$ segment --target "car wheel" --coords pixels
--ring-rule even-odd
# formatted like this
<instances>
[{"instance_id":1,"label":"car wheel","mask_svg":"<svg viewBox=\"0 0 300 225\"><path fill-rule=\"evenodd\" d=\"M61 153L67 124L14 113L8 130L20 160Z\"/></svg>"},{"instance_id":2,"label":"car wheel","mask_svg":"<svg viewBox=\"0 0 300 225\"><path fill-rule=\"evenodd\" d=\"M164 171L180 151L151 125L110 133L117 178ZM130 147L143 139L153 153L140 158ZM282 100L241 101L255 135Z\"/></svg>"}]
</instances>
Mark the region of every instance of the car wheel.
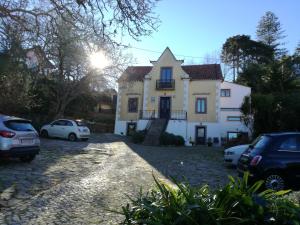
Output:
<instances>
[{"instance_id":1,"label":"car wheel","mask_svg":"<svg viewBox=\"0 0 300 225\"><path fill-rule=\"evenodd\" d=\"M277 174L268 174L270 175L266 176L265 182L265 186L267 189L271 189L277 191L281 190L285 188L285 182L281 175Z\"/></svg>"},{"instance_id":2,"label":"car wheel","mask_svg":"<svg viewBox=\"0 0 300 225\"><path fill-rule=\"evenodd\" d=\"M24 157L20 157L20 160L23 162L25 162L29 163L36 158L34 157L36 156L22 156Z\"/></svg>"},{"instance_id":3,"label":"car wheel","mask_svg":"<svg viewBox=\"0 0 300 225\"><path fill-rule=\"evenodd\" d=\"M77 139L76 135L74 133L70 133L72 134L69 134L68 139L70 141L76 141Z\"/></svg>"},{"instance_id":4,"label":"car wheel","mask_svg":"<svg viewBox=\"0 0 300 225\"><path fill-rule=\"evenodd\" d=\"M47 130L42 130L41 133L41 137L46 138L50 137L49 136Z\"/></svg>"}]
</instances>

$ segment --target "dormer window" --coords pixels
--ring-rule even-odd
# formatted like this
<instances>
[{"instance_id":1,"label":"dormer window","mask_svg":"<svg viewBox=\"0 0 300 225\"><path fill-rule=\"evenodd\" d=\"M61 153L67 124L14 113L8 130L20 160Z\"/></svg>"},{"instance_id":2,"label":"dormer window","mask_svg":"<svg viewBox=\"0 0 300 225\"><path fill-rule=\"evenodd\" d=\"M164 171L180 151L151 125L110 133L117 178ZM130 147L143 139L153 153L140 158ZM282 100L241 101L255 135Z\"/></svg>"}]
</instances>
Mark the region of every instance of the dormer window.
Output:
<instances>
[{"instance_id":1,"label":"dormer window","mask_svg":"<svg viewBox=\"0 0 300 225\"><path fill-rule=\"evenodd\" d=\"M171 81L172 77L172 68L170 67L162 67L161 70L160 79L163 81Z\"/></svg>"},{"instance_id":2,"label":"dormer window","mask_svg":"<svg viewBox=\"0 0 300 225\"><path fill-rule=\"evenodd\" d=\"M164 90L168 89L169 90L173 90L175 87L175 81L176 80L172 79L172 67L162 67L160 73L160 79L156 81L156 89L159 90Z\"/></svg>"}]
</instances>

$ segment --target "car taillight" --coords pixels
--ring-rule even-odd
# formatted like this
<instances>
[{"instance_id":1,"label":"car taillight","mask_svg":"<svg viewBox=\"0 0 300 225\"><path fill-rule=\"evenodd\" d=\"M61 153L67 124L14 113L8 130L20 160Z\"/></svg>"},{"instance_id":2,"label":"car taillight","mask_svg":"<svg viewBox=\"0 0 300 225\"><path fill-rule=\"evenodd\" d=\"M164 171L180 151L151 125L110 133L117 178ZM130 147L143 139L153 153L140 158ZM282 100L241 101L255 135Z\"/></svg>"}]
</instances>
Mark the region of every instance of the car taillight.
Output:
<instances>
[{"instance_id":1,"label":"car taillight","mask_svg":"<svg viewBox=\"0 0 300 225\"><path fill-rule=\"evenodd\" d=\"M15 133L10 131L0 130L0 136L7 138L11 138L15 136L16 134Z\"/></svg>"},{"instance_id":2,"label":"car taillight","mask_svg":"<svg viewBox=\"0 0 300 225\"><path fill-rule=\"evenodd\" d=\"M253 166L257 166L261 160L262 158L262 156L258 155L256 156L251 160L250 165Z\"/></svg>"}]
</instances>

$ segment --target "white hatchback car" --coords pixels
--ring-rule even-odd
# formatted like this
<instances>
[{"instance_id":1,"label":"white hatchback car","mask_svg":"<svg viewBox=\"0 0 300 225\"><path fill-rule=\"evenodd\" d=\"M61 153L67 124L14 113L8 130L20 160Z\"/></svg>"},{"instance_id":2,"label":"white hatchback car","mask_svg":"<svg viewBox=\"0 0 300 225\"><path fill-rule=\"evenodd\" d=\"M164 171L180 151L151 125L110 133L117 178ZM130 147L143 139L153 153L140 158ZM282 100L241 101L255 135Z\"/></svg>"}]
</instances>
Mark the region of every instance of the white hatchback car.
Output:
<instances>
[{"instance_id":1,"label":"white hatchback car","mask_svg":"<svg viewBox=\"0 0 300 225\"><path fill-rule=\"evenodd\" d=\"M231 147L227 149L225 149L224 156L224 160L227 165L236 166L238 162L238 161L242 154L249 146L248 144L246 145L240 145Z\"/></svg>"},{"instance_id":2,"label":"white hatchback car","mask_svg":"<svg viewBox=\"0 0 300 225\"><path fill-rule=\"evenodd\" d=\"M79 120L78 120L59 119L54 121L49 124L43 126L40 131L42 137L54 137L67 139L71 141L75 141L79 139L82 140L86 141L89 139L90 135L90 131L89 129L83 121Z\"/></svg>"}]
</instances>

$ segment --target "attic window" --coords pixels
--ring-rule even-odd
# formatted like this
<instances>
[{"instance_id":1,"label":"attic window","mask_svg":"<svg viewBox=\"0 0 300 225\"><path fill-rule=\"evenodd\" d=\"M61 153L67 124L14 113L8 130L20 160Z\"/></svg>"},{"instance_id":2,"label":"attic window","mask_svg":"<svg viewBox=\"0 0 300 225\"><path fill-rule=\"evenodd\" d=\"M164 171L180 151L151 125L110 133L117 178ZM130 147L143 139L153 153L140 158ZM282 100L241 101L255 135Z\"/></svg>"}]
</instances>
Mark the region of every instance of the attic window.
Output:
<instances>
[{"instance_id":1,"label":"attic window","mask_svg":"<svg viewBox=\"0 0 300 225\"><path fill-rule=\"evenodd\" d=\"M160 79L164 81L170 81L172 78L172 68L170 67L162 67L161 70Z\"/></svg>"}]
</instances>

